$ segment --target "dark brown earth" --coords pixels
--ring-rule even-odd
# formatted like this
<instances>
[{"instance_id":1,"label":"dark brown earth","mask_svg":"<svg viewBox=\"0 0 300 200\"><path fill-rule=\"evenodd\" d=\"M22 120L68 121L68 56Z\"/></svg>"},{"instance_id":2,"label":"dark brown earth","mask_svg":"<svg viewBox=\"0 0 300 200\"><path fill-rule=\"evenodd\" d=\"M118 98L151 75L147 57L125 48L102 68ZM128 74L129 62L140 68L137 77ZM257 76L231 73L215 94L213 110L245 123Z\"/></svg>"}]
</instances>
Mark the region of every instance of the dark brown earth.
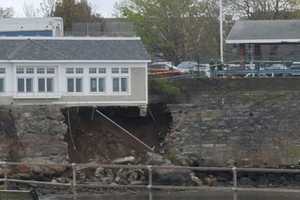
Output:
<instances>
[{"instance_id":1,"label":"dark brown earth","mask_svg":"<svg viewBox=\"0 0 300 200\"><path fill-rule=\"evenodd\" d=\"M142 145L118 128L96 113L94 113L94 119L92 108L84 108L76 109L71 108L69 111L71 128L65 138L68 143L69 149L69 155L71 162L82 163L92 162L107 163L111 163L112 160L132 155L138 158L139 163L141 163L147 149ZM155 105L151 105L149 108L152 114L145 117L138 116L137 110L128 108L97 108L100 110L116 122L129 131L157 152L159 152L162 144L167 133L172 119L165 105L159 104ZM68 111L64 110L66 118L66 123L68 123Z\"/></svg>"}]
</instances>

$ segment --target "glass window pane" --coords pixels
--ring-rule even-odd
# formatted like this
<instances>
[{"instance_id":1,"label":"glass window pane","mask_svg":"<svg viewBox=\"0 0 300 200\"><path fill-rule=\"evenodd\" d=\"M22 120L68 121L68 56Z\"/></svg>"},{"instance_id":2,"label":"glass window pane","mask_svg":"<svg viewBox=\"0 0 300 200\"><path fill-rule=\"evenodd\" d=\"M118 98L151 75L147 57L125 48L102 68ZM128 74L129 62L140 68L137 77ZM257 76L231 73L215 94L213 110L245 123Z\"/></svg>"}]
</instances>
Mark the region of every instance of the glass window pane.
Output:
<instances>
[{"instance_id":1,"label":"glass window pane","mask_svg":"<svg viewBox=\"0 0 300 200\"><path fill-rule=\"evenodd\" d=\"M55 74L55 68L47 68L47 74Z\"/></svg>"},{"instance_id":2,"label":"glass window pane","mask_svg":"<svg viewBox=\"0 0 300 200\"><path fill-rule=\"evenodd\" d=\"M37 71L38 74L44 74L45 72L45 68L38 68Z\"/></svg>"},{"instance_id":3,"label":"glass window pane","mask_svg":"<svg viewBox=\"0 0 300 200\"><path fill-rule=\"evenodd\" d=\"M98 82L98 86L99 92L105 92L105 78L99 78Z\"/></svg>"},{"instance_id":4,"label":"glass window pane","mask_svg":"<svg viewBox=\"0 0 300 200\"><path fill-rule=\"evenodd\" d=\"M91 78L90 81L90 91L93 92L97 92L97 79L95 78Z\"/></svg>"},{"instance_id":5,"label":"glass window pane","mask_svg":"<svg viewBox=\"0 0 300 200\"><path fill-rule=\"evenodd\" d=\"M128 74L129 70L128 68L122 68L121 71L122 74Z\"/></svg>"},{"instance_id":6,"label":"glass window pane","mask_svg":"<svg viewBox=\"0 0 300 200\"><path fill-rule=\"evenodd\" d=\"M24 79L23 78L19 78L17 82L18 90L18 92L25 92L25 86Z\"/></svg>"},{"instance_id":7,"label":"glass window pane","mask_svg":"<svg viewBox=\"0 0 300 200\"><path fill-rule=\"evenodd\" d=\"M112 68L112 73L114 74L118 74L119 72L119 68Z\"/></svg>"},{"instance_id":8,"label":"glass window pane","mask_svg":"<svg viewBox=\"0 0 300 200\"><path fill-rule=\"evenodd\" d=\"M67 68L66 71L67 74L73 74L74 72L74 68Z\"/></svg>"},{"instance_id":9,"label":"glass window pane","mask_svg":"<svg viewBox=\"0 0 300 200\"><path fill-rule=\"evenodd\" d=\"M53 78L47 78L47 92L52 92L54 91L53 87L54 89L54 83Z\"/></svg>"},{"instance_id":10,"label":"glass window pane","mask_svg":"<svg viewBox=\"0 0 300 200\"><path fill-rule=\"evenodd\" d=\"M26 68L26 73L29 74L34 74L34 68Z\"/></svg>"},{"instance_id":11,"label":"glass window pane","mask_svg":"<svg viewBox=\"0 0 300 200\"><path fill-rule=\"evenodd\" d=\"M33 92L33 79L31 78L27 78L26 81L26 92Z\"/></svg>"},{"instance_id":12,"label":"glass window pane","mask_svg":"<svg viewBox=\"0 0 300 200\"><path fill-rule=\"evenodd\" d=\"M45 92L45 79L43 78L39 78L38 81L38 91L41 92Z\"/></svg>"},{"instance_id":13,"label":"glass window pane","mask_svg":"<svg viewBox=\"0 0 300 200\"><path fill-rule=\"evenodd\" d=\"M5 74L6 71L5 68L0 68L0 74Z\"/></svg>"},{"instance_id":14,"label":"glass window pane","mask_svg":"<svg viewBox=\"0 0 300 200\"><path fill-rule=\"evenodd\" d=\"M76 81L76 92L82 92L82 79L81 78L77 78Z\"/></svg>"},{"instance_id":15,"label":"glass window pane","mask_svg":"<svg viewBox=\"0 0 300 200\"><path fill-rule=\"evenodd\" d=\"M83 68L76 68L76 74L83 74L84 70Z\"/></svg>"},{"instance_id":16,"label":"glass window pane","mask_svg":"<svg viewBox=\"0 0 300 200\"><path fill-rule=\"evenodd\" d=\"M92 74L96 74L97 72L97 68L89 68L89 73Z\"/></svg>"},{"instance_id":17,"label":"glass window pane","mask_svg":"<svg viewBox=\"0 0 300 200\"><path fill-rule=\"evenodd\" d=\"M19 74L23 74L24 72L24 68L17 68L16 73Z\"/></svg>"},{"instance_id":18,"label":"glass window pane","mask_svg":"<svg viewBox=\"0 0 300 200\"><path fill-rule=\"evenodd\" d=\"M0 92L4 92L4 79L2 77L0 80Z\"/></svg>"},{"instance_id":19,"label":"glass window pane","mask_svg":"<svg viewBox=\"0 0 300 200\"><path fill-rule=\"evenodd\" d=\"M113 92L119 92L120 91L119 82L119 78L113 78Z\"/></svg>"},{"instance_id":20,"label":"glass window pane","mask_svg":"<svg viewBox=\"0 0 300 200\"><path fill-rule=\"evenodd\" d=\"M106 68L99 68L99 73L101 74L105 74L106 72Z\"/></svg>"},{"instance_id":21,"label":"glass window pane","mask_svg":"<svg viewBox=\"0 0 300 200\"><path fill-rule=\"evenodd\" d=\"M67 80L67 86L68 92L74 92L74 79L70 78L68 79Z\"/></svg>"},{"instance_id":22,"label":"glass window pane","mask_svg":"<svg viewBox=\"0 0 300 200\"><path fill-rule=\"evenodd\" d=\"M127 92L128 90L128 78L121 78L121 91L123 92Z\"/></svg>"}]
</instances>

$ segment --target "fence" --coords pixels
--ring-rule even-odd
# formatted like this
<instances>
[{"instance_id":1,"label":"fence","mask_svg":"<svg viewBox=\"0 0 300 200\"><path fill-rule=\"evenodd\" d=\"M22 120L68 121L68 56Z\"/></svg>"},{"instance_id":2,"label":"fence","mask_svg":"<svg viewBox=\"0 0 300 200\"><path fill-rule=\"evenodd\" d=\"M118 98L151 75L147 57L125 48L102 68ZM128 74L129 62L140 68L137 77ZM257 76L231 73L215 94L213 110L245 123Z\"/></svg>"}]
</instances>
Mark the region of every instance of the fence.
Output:
<instances>
[{"instance_id":1,"label":"fence","mask_svg":"<svg viewBox=\"0 0 300 200\"><path fill-rule=\"evenodd\" d=\"M238 196L238 192L270 192L293 193L300 193L300 189L268 188L251 188L239 187L238 182L238 172L248 172L273 173L300 174L300 169L280 169L246 168L240 168L234 167L230 168L218 167L194 167L172 166L155 166L133 165L107 165L85 164L75 164L75 163L66 165L56 164L44 164L26 163L4 162L0 162L0 167L4 168L4 178L0 179L0 182L4 183L4 189L8 190L8 183L14 183L33 184L47 186L55 186L68 187L71 189L74 200L78 198L77 189L82 187L93 188L104 188L127 189L144 189L148 190L149 194L149 200L153 199L152 193L154 189L165 190L183 190L206 191L221 191L225 192L232 191L233 195L233 199L236 200ZM219 187L197 186L181 186L153 185L153 170L164 170L173 170L175 171L188 170L196 172L228 172L232 173L232 187ZM121 185L79 184L77 182L77 170L83 167L87 168L92 167L97 168L97 167L113 169L140 169L148 171L148 185ZM72 167L72 181L69 183L58 183L27 180L10 179L8 176L8 169L13 166L43 166L47 167L54 166Z\"/></svg>"}]
</instances>

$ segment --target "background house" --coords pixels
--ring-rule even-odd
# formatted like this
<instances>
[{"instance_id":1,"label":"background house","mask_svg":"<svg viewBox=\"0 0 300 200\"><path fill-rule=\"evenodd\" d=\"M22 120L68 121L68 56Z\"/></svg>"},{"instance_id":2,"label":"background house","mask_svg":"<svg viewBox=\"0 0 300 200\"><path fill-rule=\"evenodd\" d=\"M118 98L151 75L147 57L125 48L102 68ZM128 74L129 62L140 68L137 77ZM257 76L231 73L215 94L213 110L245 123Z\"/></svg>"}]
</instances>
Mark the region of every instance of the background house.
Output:
<instances>
[{"instance_id":1,"label":"background house","mask_svg":"<svg viewBox=\"0 0 300 200\"><path fill-rule=\"evenodd\" d=\"M70 38L41 37L25 38L20 37L12 38L0 38L0 59L0 104L3 105L15 104L20 105L35 105L52 104L76 106L138 106L143 107L147 105L148 101L148 78L147 65L150 59L140 39L138 38L91 38L87 37L83 38L78 37Z\"/></svg>"},{"instance_id":2,"label":"background house","mask_svg":"<svg viewBox=\"0 0 300 200\"><path fill-rule=\"evenodd\" d=\"M35 36L56 37L60 37L64 35L63 20L62 18L58 17L52 17L48 18L12 18L0 19L0 37L5 37L10 36L8 37L25 36L31 37Z\"/></svg>"},{"instance_id":3,"label":"background house","mask_svg":"<svg viewBox=\"0 0 300 200\"><path fill-rule=\"evenodd\" d=\"M241 65L264 62L300 62L300 20L242 20L235 23L226 41L227 44L232 45L233 48L226 52L227 56L227 61L239 61Z\"/></svg>"}]
</instances>

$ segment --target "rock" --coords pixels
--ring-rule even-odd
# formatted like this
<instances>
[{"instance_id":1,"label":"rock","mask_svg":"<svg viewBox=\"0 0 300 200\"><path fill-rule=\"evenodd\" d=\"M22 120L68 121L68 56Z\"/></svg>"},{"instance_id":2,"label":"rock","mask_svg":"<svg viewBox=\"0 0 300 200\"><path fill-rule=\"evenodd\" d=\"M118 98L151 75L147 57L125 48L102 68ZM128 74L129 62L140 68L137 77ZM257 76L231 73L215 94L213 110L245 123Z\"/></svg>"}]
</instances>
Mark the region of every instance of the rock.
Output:
<instances>
[{"instance_id":1,"label":"rock","mask_svg":"<svg viewBox=\"0 0 300 200\"><path fill-rule=\"evenodd\" d=\"M190 175L191 173L191 171L187 170L183 170L165 169L156 169L154 170L153 171L153 182L158 185L168 185L179 186L192 185L193 183L193 182Z\"/></svg>"},{"instance_id":2,"label":"rock","mask_svg":"<svg viewBox=\"0 0 300 200\"><path fill-rule=\"evenodd\" d=\"M217 184L217 178L212 175L210 175L204 179L204 183L209 186L216 186Z\"/></svg>"},{"instance_id":3,"label":"rock","mask_svg":"<svg viewBox=\"0 0 300 200\"><path fill-rule=\"evenodd\" d=\"M196 184L198 186L202 186L203 184L202 180L193 173L190 174L192 182Z\"/></svg>"},{"instance_id":4,"label":"rock","mask_svg":"<svg viewBox=\"0 0 300 200\"><path fill-rule=\"evenodd\" d=\"M119 165L126 164L131 164L135 162L135 157L131 156L130 156L128 157L127 157L116 159L113 161L111 162L114 164L121 164Z\"/></svg>"},{"instance_id":5,"label":"rock","mask_svg":"<svg viewBox=\"0 0 300 200\"><path fill-rule=\"evenodd\" d=\"M250 178L246 177L241 177L239 181L239 184L243 186L253 186L253 182Z\"/></svg>"},{"instance_id":6,"label":"rock","mask_svg":"<svg viewBox=\"0 0 300 200\"><path fill-rule=\"evenodd\" d=\"M154 153L148 152L146 156L146 164L149 165L170 165L172 164L171 161L166 159L162 156L158 154Z\"/></svg>"}]
</instances>

